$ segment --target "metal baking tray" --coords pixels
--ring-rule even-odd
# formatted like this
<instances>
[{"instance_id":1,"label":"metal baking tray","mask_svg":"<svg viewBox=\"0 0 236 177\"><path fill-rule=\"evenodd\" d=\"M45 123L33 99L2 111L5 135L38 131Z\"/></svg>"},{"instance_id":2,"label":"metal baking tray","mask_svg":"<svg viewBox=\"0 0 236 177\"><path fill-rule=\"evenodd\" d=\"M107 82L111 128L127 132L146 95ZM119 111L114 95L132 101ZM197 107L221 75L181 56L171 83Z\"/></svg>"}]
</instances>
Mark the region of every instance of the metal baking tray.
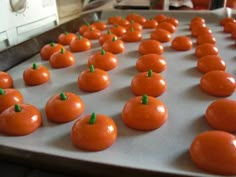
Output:
<instances>
[{"instance_id":1,"label":"metal baking tray","mask_svg":"<svg viewBox=\"0 0 236 177\"><path fill-rule=\"evenodd\" d=\"M200 176L209 177L213 175L199 169L192 163L189 154L189 147L195 137L200 133L204 131L211 130L204 119L204 114L207 107L210 103L219 98L208 95L200 90L199 86L199 82L202 75L196 68L197 60L194 54L195 46L192 50L184 52L177 52L170 47L170 42L163 44L165 50L163 54L167 61L167 70L161 73L167 83L167 91L158 98L165 103L169 111L168 120L162 127L153 131L139 131L131 129L125 126L121 119L121 112L123 107L128 100L134 96L130 90L130 84L132 79L137 72L134 65L139 57L137 50L140 42L132 43L125 43L125 52L117 55L119 63L117 68L108 72L111 78L111 83L109 87L102 91L92 93L88 93L80 91L77 86L77 79L80 73L87 68L87 60L90 55L102 48L95 39L92 49L86 52L78 53L74 53L76 58L76 62L73 66L62 69L55 69L51 68L48 61L43 61L38 54L7 71L13 76L15 88L21 91L25 98L25 102L32 104L39 108L43 115L43 123L42 127L32 134L20 137L11 137L0 134L0 154L8 156L12 158L18 158L27 163L37 163L50 166L58 171L67 171L75 173L79 171L88 174L107 176L140 176L170 176L174 175L179 176ZM116 122L118 129L118 139L111 147L103 151L95 152L86 152L75 148L72 144L70 138L70 133L72 126L76 120L65 124L57 124L49 122L45 117L44 107L48 99L54 95L63 91L72 92L78 94L83 100L86 106L85 112L79 118L92 112L109 115ZM161 13L177 18L180 23L175 33L173 34L172 39L176 36L183 35L189 36L195 45L195 40L190 34L188 27L190 20L196 16L202 16L206 21L207 26L212 30L217 42L217 46L219 50L219 55L225 60L227 67L226 71L235 76L236 70L236 63L234 41L230 39L229 34L223 33L223 29L219 24L220 20L226 15L223 9L215 11L204 11L200 12L190 11L183 12L175 11L137 11L119 10L103 11L101 19L105 21L110 16L116 14L124 17L129 13L134 12L139 13L148 18ZM47 83L42 85L31 87L25 85L22 77L24 69L32 65L33 62L47 66L50 70L51 74L51 80ZM144 39L148 39L151 30L143 30ZM235 93L228 98L236 99Z\"/></svg>"}]
</instances>

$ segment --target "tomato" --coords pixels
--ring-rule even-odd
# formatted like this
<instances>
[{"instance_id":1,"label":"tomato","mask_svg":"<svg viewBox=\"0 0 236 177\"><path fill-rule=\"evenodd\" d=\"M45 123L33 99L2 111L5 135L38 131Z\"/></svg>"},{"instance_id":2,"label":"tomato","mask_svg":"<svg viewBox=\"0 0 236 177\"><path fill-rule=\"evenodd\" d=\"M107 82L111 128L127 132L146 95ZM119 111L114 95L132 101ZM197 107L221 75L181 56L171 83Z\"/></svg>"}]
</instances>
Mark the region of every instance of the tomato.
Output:
<instances>
[{"instance_id":1,"label":"tomato","mask_svg":"<svg viewBox=\"0 0 236 177\"><path fill-rule=\"evenodd\" d=\"M122 53L125 49L124 43L123 41L118 39L114 37L112 38L114 39L106 41L103 43L102 48L106 51L110 52L114 54Z\"/></svg>"},{"instance_id":2,"label":"tomato","mask_svg":"<svg viewBox=\"0 0 236 177\"><path fill-rule=\"evenodd\" d=\"M159 73L165 70L167 66L167 62L166 61L161 55L155 54L145 54L147 55L143 55L137 60L136 65L136 69L140 72L146 72L150 70L150 69L155 72Z\"/></svg>"},{"instance_id":3,"label":"tomato","mask_svg":"<svg viewBox=\"0 0 236 177\"><path fill-rule=\"evenodd\" d=\"M198 46L199 45L206 43L215 44L216 42L216 40L214 36L211 35L213 34L202 34L204 35L200 35L197 37L197 41L196 41Z\"/></svg>"},{"instance_id":4,"label":"tomato","mask_svg":"<svg viewBox=\"0 0 236 177\"><path fill-rule=\"evenodd\" d=\"M71 52L67 51L66 51L62 48L60 52L57 52L52 55L49 60L50 64L53 68L63 68L68 67L74 64L75 62L75 58L73 54Z\"/></svg>"},{"instance_id":5,"label":"tomato","mask_svg":"<svg viewBox=\"0 0 236 177\"><path fill-rule=\"evenodd\" d=\"M158 28L156 30L151 33L150 38L151 39L156 40L160 42L169 42L171 39L171 33L168 31L164 29Z\"/></svg>"},{"instance_id":6,"label":"tomato","mask_svg":"<svg viewBox=\"0 0 236 177\"><path fill-rule=\"evenodd\" d=\"M114 121L109 117L105 115L92 113L91 115L84 116L84 117L75 122L75 123L72 128L71 133L71 139L74 146L80 149L88 151L100 151L105 149L111 146L116 141L117 137L117 127Z\"/></svg>"},{"instance_id":7,"label":"tomato","mask_svg":"<svg viewBox=\"0 0 236 177\"><path fill-rule=\"evenodd\" d=\"M189 26L190 31L191 30L195 30L195 32L198 28L205 27L206 27L206 24L201 22L202 21L194 21L196 22L192 22Z\"/></svg>"},{"instance_id":8,"label":"tomato","mask_svg":"<svg viewBox=\"0 0 236 177\"><path fill-rule=\"evenodd\" d=\"M192 18L190 23L201 22L199 23L205 24L205 19L199 16L195 16L197 17Z\"/></svg>"},{"instance_id":9,"label":"tomato","mask_svg":"<svg viewBox=\"0 0 236 177\"><path fill-rule=\"evenodd\" d=\"M93 27L91 27L83 33L83 37L87 38L88 39L95 40L93 39L98 39L101 35L101 31Z\"/></svg>"},{"instance_id":10,"label":"tomato","mask_svg":"<svg viewBox=\"0 0 236 177\"><path fill-rule=\"evenodd\" d=\"M224 32L229 33L231 33L236 30L236 21L235 23L229 22L230 23L226 23L224 26Z\"/></svg>"},{"instance_id":11,"label":"tomato","mask_svg":"<svg viewBox=\"0 0 236 177\"><path fill-rule=\"evenodd\" d=\"M236 39L236 30L231 33L231 37L234 39Z\"/></svg>"},{"instance_id":12,"label":"tomato","mask_svg":"<svg viewBox=\"0 0 236 177\"><path fill-rule=\"evenodd\" d=\"M236 19L235 19L232 17L227 17L223 18L220 22L220 25L223 26L227 23L233 22L231 23L236 23Z\"/></svg>"},{"instance_id":13,"label":"tomato","mask_svg":"<svg viewBox=\"0 0 236 177\"><path fill-rule=\"evenodd\" d=\"M106 23L101 21L96 21L91 25L93 26L97 29L101 31L106 29L107 27Z\"/></svg>"},{"instance_id":14,"label":"tomato","mask_svg":"<svg viewBox=\"0 0 236 177\"><path fill-rule=\"evenodd\" d=\"M117 24L119 23L119 21L123 18L121 16L112 16L108 18L108 24L114 24L112 25Z\"/></svg>"},{"instance_id":15,"label":"tomato","mask_svg":"<svg viewBox=\"0 0 236 177\"><path fill-rule=\"evenodd\" d=\"M127 102L123 108L122 113L122 119L125 124L129 127L134 129L147 131L148 130L153 130L158 128L162 126L166 121L168 116L168 112L167 108L164 104L164 103L159 100L155 98L150 96L145 95L143 96L139 96L131 99Z\"/></svg>"},{"instance_id":16,"label":"tomato","mask_svg":"<svg viewBox=\"0 0 236 177\"><path fill-rule=\"evenodd\" d=\"M138 30L136 30L133 28L129 29L131 30L127 30L127 32L121 36L121 39L125 42L137 42L142 40L142 32Z\"/></svg>"},{"instance_id":17,"label":"tomato","mask_svg":"<svg viewBox=\"0 0 236 177\"><path fill-rule=\"evenodd\" d=\"M73 33L63 32L65 33L61 33L58 38L58 43L62 44L63 45L69 45L71 41L75 39L76 38L78 37Z\"/></svg>"},{"instance_id":18,"label":"tomato","mask_svg":"<svg viewBox=\"0 0 236 177\"><path fill-rule=\"evenodd\" d=\"M163 46L160 42L155 40L150 39L148 40L142 41L139 46L138 50L141 55L149 54L152 53L161 55L164 51L164 47Z\"/></svg>"},{"instance_id":19,"label":"tomato","mask_svg":"<svg viewBox=\"0 0 236 177\"><path fill-rule=\"evenodd\" d=\"M205 117L210 126L214 128L214 129L221 130L234 133L236 132L236 102L235 100L225 99L220 99L215 101L208 106L206 111L205 113Z\"/></svg>"},{"instance_id":20,"label":"tomato","mask_svg":"<svg viewBox=\"0 0 236 177\"><path fill-rule=\"evenodd\" d=\"M147 21L143 24L143 28L148 29L156 28L158 24L159 23L155 20L153 19L150 19L146 20Z\"/></svg>"},{"instance_id":21,"label":"tomato","mask_svg":"<svg viewBox=\"0 0 236 177\"><path fill-rule=\"evenodd\" d=\"M234 0L227 0L226 3L226 7L229 7L233 9L236 9L236 1Z\"/></svg>"},{"instance_id":22,"label":"tomato","mask_svg":"<svg viewBox=\"0 0 236 177\"><path fill-rule=\"evenodd\" d=\"M88 62L88 66L94 65L93 66L96 68L102 69L102 70L106 71L114 69L118 64L118 60L116 56L109 52L105 52L102 48L101 52L98 52L89 57Z\"/></svg>"},{"instance_id":23,"label":"tomato","mask_svg":"<svg viewBox=\"0 0 236 177\"><path fill-rule=\"evenodd\" d=\"M236 139L234 135L223 131L207 131L198 135L193 141L190 147L190 155L192 160L195 164L197 166L202 169L207 171L208 172L220 175L236 175L236 150L235 145Z\"/></svg>"},{"instance_id":24,"label":"tomato","mask_svg":"<svg viewBox=\"0 0 236 177\"><path fill-rule=\"evenodd\" d=\"M131 23L127 20L122 18L117 24L121 26L125 27L129 24Z\"/></svg>"},{"instance_id":25,"label":"tomato","mask_svg":"<svg viewBox=\"0 0 236 177\"><path fill-rule=\"evenodd\" d=\"M16 104L23 103L24 99L22 94L18 90L9 88L7 89L1 89L0 87L0 113L9 107L14 105Z\"/></svg>"},{"instance_id":26,"label":"tomato","mask_svg":"<svg viewBox=\"0 0 236 177\"><path fill-rule=\"evenodd\" d=\"M177 27L179 23L178 19L172 17L169 17L163 21L166 22L170 23L176 27Z\"/></svg>"},{"instance_id":27,"label":"tomato","mask_svg":"<svg viewBox=\"0 0 236 177\"><path fill-rule=\"evenodd\" d=\"M166 22L162 22L160 23L159 23L156 29L157 29L159 28L164 29L170 32L170 33L174 33L176 29L176 28L173 24Z\"/></svg>"},{"instance_id":28,"label":"tomato","mask_svg":"<svg viewBox=\"0 0 236 177\"><path fill-rule=\"evenodd\" d=\"M50 73L48 69L44 66L42 65L38 65L34 63L33 63L32 67L30 67L24 70L23 74L23 78L26 85L31 86L39 85L47 82L50 80Z\"/></svg>"},{"instance_id":29,"label":"tomato","mask_svg":"<svg viewBox=\"0 0 236 177\"><path fill-rule=\"evenodd\" d=\"M78 80L78 86L81 90L89 92L94 92L102 90L109 86L110 82L110 78L106 71L96 68L94 70L94 66L92 65L91 64L90 68L84 71L79 75Z\"/></svg>"},{"instance_id":30,"label":"tomato","mask_svg":"<svg viewBox=\"0 0 236 177\"><path fill-rule=\"evenodd\" d=\"M121 37L125 32L126 34L126 30L127 31L125 27L117 25L115 25L110 28L111 33L115 34L117 37Z\"/></svg>"},{"instance_id":31,"label":"tomato","mask_svg":"<svg viewBox=\"0 0 236 177\"><path fill-rule=\"evenodd\" d=\"M73 93L69 92L63 92L59 94L57 94L55 95L48 100L45 106L45 112L48 120L58 123L64 123L69 122L75 119L81 115L84 112L85 106L81 98L77 95Z\"/></svg>"},{"instance_id":32,"label":"tomato","mask_svg":"<svg viewBox=\"0 0 236 177\"><path fill-rule=\"evenodd\" d=\"M42 117L40 112L35 106L27 104L16 104L4 110L0 115L0 132L7 135L14 136L21 136L30 134L36 130L41 126L42 121Z\"/></svg>"},{"instance_id":33,"label":"tomato","mask_svg":"<svg viewBox=\"0 0 236 177\"><path fill-rule=\"evenodd\" d=\"M135 95L140 96L146 94L149 96L157 97L164 93L166 90L166 82L163 77L159 74L154 72L151 71L153 70L149 70L148 72L139 73L132 79L131 84L131 90Z\"/></svg>"},{"instance_id":34,"label":"tomato","mask_svg":"<svg viewBox=\"0 0 236 177\"><path fill-rule=\"evenodd\" d=\"M200 72L205 73L210 72L208 71L219 70L225 71L226 67L226 65L224 61L225 60L222 60L219 56L213 55L206 55L208 56L204 56L198 59L197 64L197 68Z\"/></svg>"},{"instance_id":35,"label":"tomato","mask_svg":"<svg viewBox=\"0 0 236 177\"><path fill-rule=\"evenodd\" d=\"M91 28L91 27L94 28L94 26L89 24L90 23L87 23L79 27L79 34L82 35L83 35L83 33Z\"/></svg>"},{"instance_id":36,"label":"tomato","mask_svg":"<svg viewBox=\"0 0 236 177\"><path fill-rule=\"evenodd\" d=\"M72 52L79 52L86 51L90 49L91 49L91 44L90 40L81 36L77 36L79 37L75 39L71 42L69 47Z\"/></svg>"},{"instance_id":37,"label":"tomato","mask_svg":"<svg viewBox=\"0 0 236 177\"><path fill-rule=\"evenodd\" d=\"M13 80L10 74L6 72L0 71L0 88L4 89L7 88L12 88L13 86Z\"/></svg>"},{"instance_id":38,"label":"tomato","mask_svg":"<svg viewBox=\"0 0 236 177\"><path fill-rule=\"evenodd\" d=\"M211 95L216 96L228 96L233 94L235 90L236 86L234 77L228 73L223 71L215 70L213 71L207 72L207 73L203 75L200 81L200 86L203 91Z\"/></svg>"},{"instance_id":39,"label":"tomato","mask_svg":"<svg viewBox=\"0 0 236 177\"><path fill-rule=\"evenodd\" d=\"M103 45L104 42L110 40L111 40L115 37L116 39L117 37L114 33L113 35L109 29L108 32L106 34L102 34L99 38L99 41L100 45Z\"/></svg>"},{"instance_id":40,"label":"tomato","mask_svg":"<svg viewBox=\"0 0 236 177\"><path fill-rule=\"evenodd\" d=\"M190 38L185 36L178 36L174 38L171 43L171 47L176 50L179 51L184 51L191 50L192 48L192 42Z\"/></svg>"},{"instance_id":41,"label":"tomato","mask_svg":"<svg viewBox=\"0 0 236 177\"><path fill-rule=\"evenodd\" d=\"M191 35L194 37L198 37L200 35L208 34L212 34L212 32L208 27L200 26L198 27L192 28Z\"/></svg>"},{"instance_id":42,"label":"tomato","mask_svg":"<svg viewBox=\"0 0 236 177\"><path fill-rule=\"evenodd\" d=\"M154 21L155 19L158 23L162 22L168 18L166 15L162 14L157 14L159 15L154 16Z\"/></svg>"},{"instance_id":43,"label":"tomato","mask_svg":"<svg viewBox=\"0 0 236 177\"><path fill-rule=\"evenodd\" d=\"M56 52L60 51L62 47L63 49L64 47L64 46L60 44L52 42L49 44L47 44L42 47L40 51L40 55L43 60L49 60L49 59L53 53L54 54Z\"/></svg>"},{"instance_id":44,"label":"tomato","mask_svg":"<svg viewBox=\"0 0 236 177\"><path fill-rule=\"evenodd\" d=\"M142 25L139 24L139 23L132 21L131 20L130 25L129 23L126 27L126 31L131 30L129 29L134 29L136 31L142 31L142 27L143 29Z\"/></svg>"},{"instance_id":45,"label":"tomato","mask_svg":"<svg viewBox=\"0 0 236 177\"><path fill-rule=\"evenodd\" d=\"M214 44L204 43L206 44L202 44L196 47L195 52L195 56L198 58L200 58L207 55L218 55L218 49Z\"/></svg>"}]
</instances>

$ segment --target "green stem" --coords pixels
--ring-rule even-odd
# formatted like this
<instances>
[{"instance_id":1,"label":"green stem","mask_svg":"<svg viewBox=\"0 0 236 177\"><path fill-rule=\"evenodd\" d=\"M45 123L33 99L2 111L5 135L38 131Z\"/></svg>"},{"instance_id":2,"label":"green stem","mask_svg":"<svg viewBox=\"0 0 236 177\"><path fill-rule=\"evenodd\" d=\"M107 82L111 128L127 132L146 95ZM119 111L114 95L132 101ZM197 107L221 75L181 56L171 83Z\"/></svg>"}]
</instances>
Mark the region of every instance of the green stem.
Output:
<instances>
[{"instance_id":1,"label":"green stem","mask_svg":"<svg viewBox=\"0 0 236 177\"><path fill-rule=\"evenodd\" d=\"M60 53L63 54L65 53L64 47L63 49L62 47Z\"/></svg>"},{"instance_id":2,"label":"green stem","mask_svg":"<svg viewBox=\"0 0 236 177\"><path fill-rule=\"evenodd\" d=\"M112 40L114 42L118 39L115 37L113 37Z\"/></svg>"},{"instance_id":3,"label":"green stem","mask_svg":"<svg viewBox=\"0 0 236 177\"><path fill-rule=\"evenodd\" d=\"M66 35L68 35L68 32L66 31L63 33Z\"/></svg>"},{"instance_id":4,"label":"green stem","mask_svg":"<svg viewBox=\"0 0 236 177\"><path fill-rule=\"evenodd\" d=\"M94 113L92 113L90 119L89 120L89 124L94 124L96 121L96 114Z\"/></svg>"},{"instance_id":5,"label":"green stem","mask_svg":"<svg viewBox=\"0 0 236 177\"><path fill-rule=\"evenodd\" d=\"M107 34L110 35L111 33L110 29L109 31L108 29Z\"/></svg>"},{"instance_id":6,"label":"green stem","mask_svg":"<svg viewBox=\"0 0 236 177\"><path fill-rule=\"evenodd\" d=\"M103 48L101 51L101 55L105 55L105 50Z\"/></svg>"},{"instance_id":7,"label":"green stem","mask_svg":"<svg viewBox=\"0 0 236 177\"><path fill-rule=\"evenodd\" d=\"M152 77L153 73L154 72L150 69L148 72L148 77Z\"/></svg>"},{"instance_id":8,"label":"green stem","mask_svg":"<svg viewBox=\"0 0 236 177\"><path fill-rule=\"evenodd\" d=\"M142 97L142 104L143 104L147 105L148 103L148 97L145 93Z\"/></svg>"},{"instance_id":9,"label":"green stem","mask_svg":"<svg viewBox=\"0 0 236 177\"><path fill-rule=\"evenodd\" d=\"M90 72L94 72L94 65L90 65Z\"/></svg>"},{"instance_id":10,"label":"green stem","mask_svg":"<svg viewBox=\"0 0 236 177\"><path fill-rule=\"evenodd\" d=\"M132 32L134 32L134 28L132 26L130 30Z\"/></svg>"},{"instance_id":11,"label":"green stem","mask_svg":"<svg viewBox=\"0 0 236 177\"><path fill-rule=\"evenodd\" d=\"M92 27L89 28L91 32L92 31L95 29Z\"/></svg>"},{"instance_id":12,"label":"green stem","mask_svg":"<svg viewBox=\"0 0 236 177\"><path fill-rule=\"evenodd\" d=\"M14 109L15 107L15 112L21 112L21 107L17 104L15 104Z\"/></svg>"},{"instance_id":13,"label":"green stem","mask_svg":"<svg viewBox=\"0 0 236 177\"><path fill-rule=\"evenodd\" d=\"M1 87L0 89L0 95L4 95L5 93L5 92Z\"/></svg>"},{"instance_id":14,"label":"green stem","mask_svg":"<svg viewBox=\"0 0 236 177\"><path fill-rule=\"evenodd\" d=\"M83 38L82 35L79 34L78 37L79 41L80 40Z\"/></svg>"},{"instance_id":15,"label":"green stem","mask_svg":"<svg viewBox=\"0 0 236 177\"><path fill-rule=\"evenodd\" d=\"M67 97L63 91L61 94L60 92L60 99L63 100L67 100Z\"/></svg>"},{"instance_id":16,"label":"green stem","mask_svg":"<svg viewBox=\"0 0 236 177\"><path fill-rule=\"evenodd\" d=\"M38 68L38 66L35 62L34 64L33 62L32 69L34 69L34 70Z\"/></svg>"},{"instance_id":17,"label":"green stem","mask_svg":"<svg viewBox=\"0 0 236 177\"><path fill-rule=\"evenodd\" d=\"M54 47L56 45L54 44L56 43L52 42L51 41L50 46Z\"/></svg>"},{"instance_id":18,"label":"green stem","mask_svg":"<svg viewBox=\"0 0 236 177\"><path fill-rule=\"evenodd\" d=\"M87 22L85 23L87 27L88 26L91 24Z\"/></svg>"}]
</instances>

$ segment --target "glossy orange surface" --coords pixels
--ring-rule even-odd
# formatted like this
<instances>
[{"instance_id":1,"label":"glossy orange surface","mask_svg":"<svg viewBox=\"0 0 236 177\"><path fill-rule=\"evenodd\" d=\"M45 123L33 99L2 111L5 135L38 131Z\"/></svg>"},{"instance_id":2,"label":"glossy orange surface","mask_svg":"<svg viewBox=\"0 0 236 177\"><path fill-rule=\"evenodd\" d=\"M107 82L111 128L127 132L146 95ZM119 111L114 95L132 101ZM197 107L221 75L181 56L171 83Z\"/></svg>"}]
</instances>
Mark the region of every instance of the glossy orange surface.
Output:
<instances>
[{"instance_id":1,"label":"glossy orange surface","mask_svg":"<svg viewBox=\"0 0 236 177\"><path fill-rule=\"evenodd\" d=\"M77 95L73 93L69 92L62 93L58 94L57 94L51 97L47 102L45 106L45 112L48 120L58 123L64 123L69 122L77 118L84 112L85 106L83 100Z\"/></svg>"},{"instance_id":2,"label":"glossy orange surface","mask_svg":"<svg viewBox=\"0 0 236 177\"><path fill-rule=\"evenodd\" d=\"M45 83L49 81L51 77L49 70L44 66L42 65L38 65L34 63L32 66L24 70L23 75L23 79L26 85L30 86L34 86L39 85Z\"/></svg>"},{"instance_id":3,"label":"glossy orange surface","mask_svg":"<svg viewBox=\"0 0 236 177\"><path fill-rule=\"evenodd\" d=\"M118 61L117 57L113 54L109 52L102 50L99 52L97 52L89 57L88 62L88 68L90 65L94 65L95 68L98 68L103 70L106 71L114 69L118 65Z\"/></svg>"},{"instance_id":4,"label":"glossy orange surface","mask_svg":"<svg viewBox=\"0 0 236 177\"><path fill-rule=\"evenodd\" d=\"M168 116L168 112L167 108L163 102L156 98L149 96L148 95L145 102L144 98L146 96L139 96L129 100L124 106L122 110L122 119L125 124L129 127L134 129L146 131L156 129L162 126L166 121Z\"/></svg>"},{"instance_id":5,"label":"glossy orange surface","mask_svg":"<svg viewBox=\"0 0 236 177\"><path fill-rule=\"evenodd\" d=\"M53 68L63 68L68 67L74 64L75 63L75 59L74 55L70 52L69 51L65 51L63 48L60 52L57 52L52 55L49 60L50 64Z\"/></svg>"},{"instance_id":6,"label":"glossy orange surface","mask_svg":"<svg viewBox=\"0 0 236 177\"><path fill-rule=\"evenodd\" d=\"M13 80L10 74L6 72L0 71L0 88L4 89L7 88L12 88L13 86Z\"/></svg>"},{"instance_id":7,"label":"glossy orange surface","mask_svg":"<svg viewBox=\"0 0 236 177\"><path fill-rule=\"evenodd\" d=\"M72 128L71 133L71 137L72 143L78 148L87 151L100 151L108 148L109 147L116 141L117 137L117 127L114 121L109 117L105 115L99 114L97 114L95 120L91 122L91 116L93 115L88 115L76 121Z\"/></svg>"},{"instance_id":8,"label":"glossy orange surface","mask_svg":"<svg viewBox=\"0 0 236 177\"><path fill-rule=\"evenodd\" d=\"M163 94L166 90L167 86L166 82L163 77L159 74L154 72L153 71L151 75L149 75L150 71L149 69L149 72L144 72L136 74L132 80L131 83L130 87L132 92L136 95L139 96L146 94L149 96L157 97Z\"/></svg>"},{"instance_id":9,"label":"glossy orange surface","mask_svg":"<svg viewBox=\"0 0 236 177\"><path fill-rule=\"evenodd\" d=\"M200 134L196 137L195 138L192 143L190 149L190 154L191 158L195 165L204 170L208 172L220 175L236 175L236 147L235 145L236 139L234 135L223 131L208 131Z\"/></svg>"},{"instance_id":10,"label":"glossy orange surface","mask_svg":"<svg viewBox=\"0 0 236 177\"><path fill-rule=\"evenodd\" d=\"M7 135L14 136L22 136L30 134L37 130L41 125L42 121L42 117L40 112L35 106L27 104L18 104L19 108L20 106L20 112L16 111L16 110L15 106L12 106L4 110L0 115L0 132Z\"/></svg>"},{"instance_id":11,"label":"glossy orange surface","mask_svg":"<svg viewBox=\"0 0 236 177\"><path fill-rule=\"evenodd\" d=\"M49 59L53 53L54 54L56 52L60 51L62 47L63 49L64 47L64 46L60 44L52 42L49 44L47 44L42 47L40 51L40 55L43 60L49 60Z\"/></svg>"},{"instance_id":12,"label":"glossy orange surface","mask_svg":"<svg viewBox=\"0 0 236 177\"><path fill-rule=\"evenodd\" d=\"M231 99L219 99L215 101L208 106L205 113L205 117L210 126L215 129L229 132L234 133L236 132L236 101Z\"/></svg>"},{"instance_id":13,"label":"glossy orange surface","mask_svg":"<svg viewBox=\"0 0 236 177\"><path fill-rule=\"evenodd\" d=\"M92 64L90 67L91 68L86 70L81 73L80 74L78 78L78 86L82 91L91 92L96 92L104 89L108 87L110 83L110 78L107 72L103 70L97 68L91 69L93 68Z\"/></svg>"},{"instance_id":14,"label":"glossy orange surface","mask_svg":"<svg viewBox=\"0 0 236 177\"><path fill-rule=\"evenodd\" d=\"M90 40L81 36L78 37L71 42L69 47L72 52L81 52L89 50L91 48L91 44Z\"/></svg>"},{"instance_id":15,"label":"glossy orange surface","mask_svg":"<svg viewBox=\"0 0 236 177\"><path fill-rule=\"evenodd\" d=\"M160 55L156 54L145 54L147 55L142 55L136 62L136 69L140 72L146 72L150 70L150 69L154 72L155 72L159 73L164 71L167 67L167 63L164 57Z\"/></svg>"},{"instance_id":16,"label":"glossy orange surface","mask_svg":"<svg viewBox=\"0 0 236 177\"><path fill-rule=\"evenodd\" d=\"M147 40L145 40L140 43L138 50L141 56L142 55L148 54L152 53L161 55L164 51L164 48L162 44L158 41L151 39Z\"/></svg>"},{"instance_id":17,"label":"glossy orange surface","mask_svg":"<svg viewBox=\"0 0 236 177\"><path fill-rule=\"evenodd\" d=\"M191 39L189 37L183 36L178 36L174 38L171 43L171 47L176 50L179 51L187 51L192 49L192 44L193 46Z\"/></svg>"},{"instance_id":18,"label":"glossy orange surface","mask_svg":"<svg viewBox=\"0 0 236 177\"><path fill-rule=\"evenodd\" d=\"M2 112L9 107L10 107L16 104L23 103L24 99L24 98L20 91L19 91L15 89L10 88L6 89L1 89L0 87L0 113Z\"/></svg>"},{"instance_id":19,"label":"glossy orange surface","mask_svg":"<svg viewBox=\"0 0 236 177\"><path fill-rule=\"evenodd\" d=\"M225 96L229 96L233 94L235 92L236 84L234 77L230 74L224 71L214 70L216 71L210 71L203 75L200 81L200 86L203 91L209 94L214 96L218 96L222 97Z\"/></svg>"},{"instance_id":20,"label":"glossy orange surface","mask_svg":"<svg viewBox=\"0 0 236 177\"><path fill-rule=\"evenodd\" d=\"M210 72L208 71L218 70L225 71L226 69L226 64L224 60L218 56L214 55L209 55L202 57L198 59L197 64L197 68L200 72L205 73Z\"/></svg>"}]
</instances>

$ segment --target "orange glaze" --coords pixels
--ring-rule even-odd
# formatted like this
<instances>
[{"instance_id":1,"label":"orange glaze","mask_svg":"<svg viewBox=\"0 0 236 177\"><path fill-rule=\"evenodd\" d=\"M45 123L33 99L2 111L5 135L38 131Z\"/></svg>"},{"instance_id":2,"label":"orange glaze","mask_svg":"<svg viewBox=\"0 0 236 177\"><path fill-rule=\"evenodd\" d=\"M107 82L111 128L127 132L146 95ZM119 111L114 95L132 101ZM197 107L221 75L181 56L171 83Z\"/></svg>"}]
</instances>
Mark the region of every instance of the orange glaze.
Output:
<instances>
[{"instance_id":1,"label":"orange glaze","mask_svg":"<svg viewBox=\"0 0 236 177\"><path fill-rule=\"evenodd\" d=\"M7 88L12 88L13 86L13 80L10 74L6 72L0 71L0 88L4 89Z\"/></svg>"},{"instance_id":2,"label":"orange glaze","mask_svg":"<svg viewBox=\"0 0 236 177\"><path fill-rule=\"evenodd\" d=\"M42 121L42 117L40 112L35 106L21 103L22 104L17 104L10 107L4 110L0 115L0 132L7 135L14 136L22 136L30 134L37 130L41 125Z\"/></svg>"},{"instance_id":3,"label":"orange glaze","mask_svg":"<svg viewBox=\"0 0 236 177\"><path fill-rule=\"evenodd\" d=\"M159 74L154 72L152 72L152 70L147 71L149 72L144 72L136 74L132 80L131 83L131 87L130 85L131 90L135 95L140 96L146 94L149 96L157 97L158 96L162 95L166 90L167 86L166 82L163 77Z\"/></svg>"},{"instance_id":4,"label":"orange glaze","mask_svg":"<svg viewBox=\"0 0 236 177\"><path fill-rule=\"evenodd\" d=\"M216 70L208 72L207 73L203 75L200 81L200 88L205 92L211 95L220 97L229 96L233 94L235 90L236 86L235 80L233 76L228 73L224 71Z\"/></svg>"},{"instance_id":5,"label":"orange glaze","mask_svg":"<svg viewBox=\"0 0 236 177\"><path fill-rule=\"evenodd\" d=\"M112 145L116 141L117 137L117 127L114 121L109 117L105 115L92 113L94 114L85 116L77 121L75 123L72 128L71 133L71 139L74 146L80 149L87 151L100 151L106 149Z\"/></svg>"},{"instance_id":6,"label":"orange glaze","mask_svg":"<svg viewBox=\"0 0 236 177\"><path fill-rule=\"evenodd\" d=\"M64 123L69 122L77 118L84 112L85 106L81 98L77 95L73 93L69 92L63 92L59 94L57 94L55 95L48 100L45 106L45 112L48 120L58 123Z\"/></svg>"},{"instance_id":7,"label":"orange glaze","mask_svg":"<svg viewBox=\"0 0 236 177\"><path fill-rule=\"evenodd\" d=\"M167 108L164 104L164 103L159 100L155 98L150 96L144 95L145 96L140 96L130 99L124 106L122 112L122 119L125 124L129 127L134 129L146 131L156 129L161 127L166 121L168 116L168 112Z\"/></svg>"},{"instance_id":8,"label":"orange glaze","mask_svg":"<svg viewBox=\"0 0 236 177\"><path fill-rule=\"evenodd\" d=\"M18 90L10 88L5 89L1 89L0 87L0 113L2 112L9 107L10 107L16 104L23 103L24 99L22 94Z\"/></svg>"},{"instance_id":9,"label":"orange glaze","mask_svg":"<svg viewBox=\"0 0 236 177\"><path fill-rule=\"evenodd\" d=\"M32 66L24 70L23 75L23 79L26 85L30 86L34 86L38 85L43 84L49 81L51 76L50 77L50 73L49 71L46 67L42 65L38 65L34 63Z\"/></svg>"}]
</instances>

